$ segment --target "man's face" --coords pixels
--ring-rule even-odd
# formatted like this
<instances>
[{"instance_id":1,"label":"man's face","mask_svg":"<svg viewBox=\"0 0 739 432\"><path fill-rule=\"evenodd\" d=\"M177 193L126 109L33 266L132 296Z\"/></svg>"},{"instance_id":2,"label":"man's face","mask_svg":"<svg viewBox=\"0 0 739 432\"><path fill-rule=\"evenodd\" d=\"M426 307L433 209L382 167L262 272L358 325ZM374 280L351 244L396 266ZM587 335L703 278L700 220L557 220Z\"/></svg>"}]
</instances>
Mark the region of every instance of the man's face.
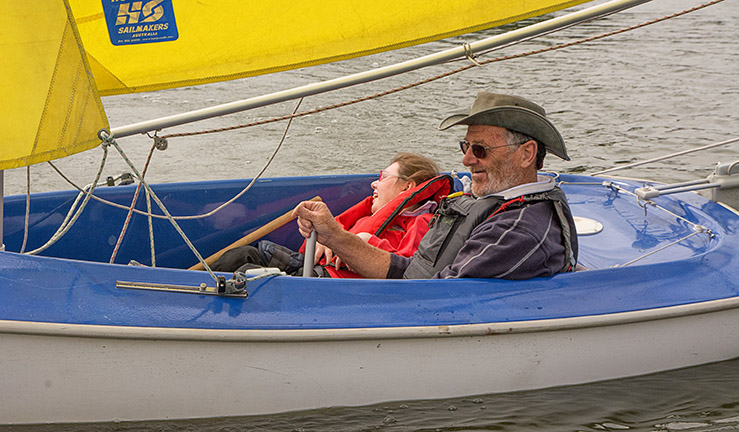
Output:
<instances>
[{"instance_id":1,"label":"man's face","mask_svg":"<svg viewBox=\"0 0 739 432\"><path fill-rule=\"evenodd\" d=\"M521 168L517 166L516 154L520 148L513 146L506 146L506 139L507 131L501 127L481 125L469 125L465 139L471 144L478 144L490 148L484 158L480 159L474 156L472 149L468 149L463 158L463 164L470 169L472 182L472 191L475 196L480 197L500 192L522 183L521 179L523 175Z\"/></svg>"}]
</instances>

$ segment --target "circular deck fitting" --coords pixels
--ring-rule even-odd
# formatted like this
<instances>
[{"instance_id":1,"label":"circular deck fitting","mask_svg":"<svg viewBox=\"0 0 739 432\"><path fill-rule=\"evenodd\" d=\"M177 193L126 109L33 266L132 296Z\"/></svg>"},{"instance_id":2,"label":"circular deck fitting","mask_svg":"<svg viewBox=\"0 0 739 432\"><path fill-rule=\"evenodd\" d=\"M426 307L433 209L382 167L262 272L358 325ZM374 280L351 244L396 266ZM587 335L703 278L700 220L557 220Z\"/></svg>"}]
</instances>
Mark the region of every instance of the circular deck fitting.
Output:
<instances>
[{"instance_id":1,"label":"circular deck fitting","mask_svg":"<svg viewBox=\"0 0 739 432\"><path fill-rule=\"evenodd\" d=\"M590 235L600 233L603 229L603 225L599 222L593 219L582 217L574 216L573 218L576 226L577 234L581 236L586 235Z\"/></svg>"}]
</instances>

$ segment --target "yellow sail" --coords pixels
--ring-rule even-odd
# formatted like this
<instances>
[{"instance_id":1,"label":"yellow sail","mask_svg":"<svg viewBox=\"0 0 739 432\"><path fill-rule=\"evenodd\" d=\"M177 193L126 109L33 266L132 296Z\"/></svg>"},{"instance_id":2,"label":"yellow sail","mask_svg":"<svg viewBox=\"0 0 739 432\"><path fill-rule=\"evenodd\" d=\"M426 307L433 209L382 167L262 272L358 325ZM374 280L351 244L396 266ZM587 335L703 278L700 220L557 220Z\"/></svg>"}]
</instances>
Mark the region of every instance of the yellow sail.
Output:
<instances>
[{"instance_id":1,"label":"yellow sail","mask_svg":"<svg viewBox=\"0 0 739 432\"><path fill-rule=\"evenodd\" d=\"M100 93L104 96L207 83L263 74L341 60L408 46L492 27L576 5L587 0L238 0L70 0Z\"/></svg>"},{"instance_id":2,"label":"yellow sail","mask_svg":"<svg viewBox=\"0 0 739 432\"><path fill-rule=\"evenodd\" d=\"M0 92L3 102L0 111L0 170L19 167L63 157L98 146L97 130L109 127L93 78L86 60L67 1L45 1L41 2L1 1L0 6L0 51L2 55L2 66L0 70Z\"/></svg>"}]
</instances>

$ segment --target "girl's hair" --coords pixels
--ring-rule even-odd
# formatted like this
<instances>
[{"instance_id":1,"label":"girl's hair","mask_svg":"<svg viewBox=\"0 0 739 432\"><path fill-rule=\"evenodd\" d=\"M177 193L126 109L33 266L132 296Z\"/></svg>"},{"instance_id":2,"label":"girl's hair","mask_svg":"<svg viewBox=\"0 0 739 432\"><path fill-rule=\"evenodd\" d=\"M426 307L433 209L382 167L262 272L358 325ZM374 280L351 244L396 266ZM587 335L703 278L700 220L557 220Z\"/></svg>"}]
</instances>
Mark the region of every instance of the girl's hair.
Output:
<instances>
[{"instance_id":1,"label":"girl's hair","mask_svg":"<svg viewBox=\"0 0 739 432\"><path fill-rule=\"evenodd\" d=\"M417 185L439 175L439 167L433 160L417 154L401 152L394 157L390 164L397 162L400 168L399 171L400 178L414 181Z\"/></svg>"}]
</instances>

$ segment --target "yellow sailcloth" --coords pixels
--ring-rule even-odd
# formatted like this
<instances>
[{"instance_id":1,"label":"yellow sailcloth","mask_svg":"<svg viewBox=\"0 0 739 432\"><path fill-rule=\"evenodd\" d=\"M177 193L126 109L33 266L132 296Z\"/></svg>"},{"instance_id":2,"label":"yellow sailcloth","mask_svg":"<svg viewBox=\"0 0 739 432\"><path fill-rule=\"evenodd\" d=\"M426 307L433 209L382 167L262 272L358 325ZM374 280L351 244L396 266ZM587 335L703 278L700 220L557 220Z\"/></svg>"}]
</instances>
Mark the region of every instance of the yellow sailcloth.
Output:
<instances>
[{"instance_id":1,"label":"yellow sailcloth","mask_svg":"<svg viewBox=\"0 0 739 432\"><path fill-rule=\"evenodd\" d=\"M2 55L2 66L0 70L0 92L3 101L0 110L0 170L25 166L67 156L99 145L98 131L109 126L70 11L66 1L21 2L3 0L0 4L0 51Z\"/></svg>"},{"instance_id":2,"label":"yellow sailcloth","mask_svg":"<svg viewBox=\"0 0 739 432\"><path fill-rule=\"evenodd\" d=\"M208 83L292 69L356 57L417 44L488 28L547 13L582 3L587 0L240 0L70 0L100 93L104 96Z\"/></svg>"}]
</instances>

